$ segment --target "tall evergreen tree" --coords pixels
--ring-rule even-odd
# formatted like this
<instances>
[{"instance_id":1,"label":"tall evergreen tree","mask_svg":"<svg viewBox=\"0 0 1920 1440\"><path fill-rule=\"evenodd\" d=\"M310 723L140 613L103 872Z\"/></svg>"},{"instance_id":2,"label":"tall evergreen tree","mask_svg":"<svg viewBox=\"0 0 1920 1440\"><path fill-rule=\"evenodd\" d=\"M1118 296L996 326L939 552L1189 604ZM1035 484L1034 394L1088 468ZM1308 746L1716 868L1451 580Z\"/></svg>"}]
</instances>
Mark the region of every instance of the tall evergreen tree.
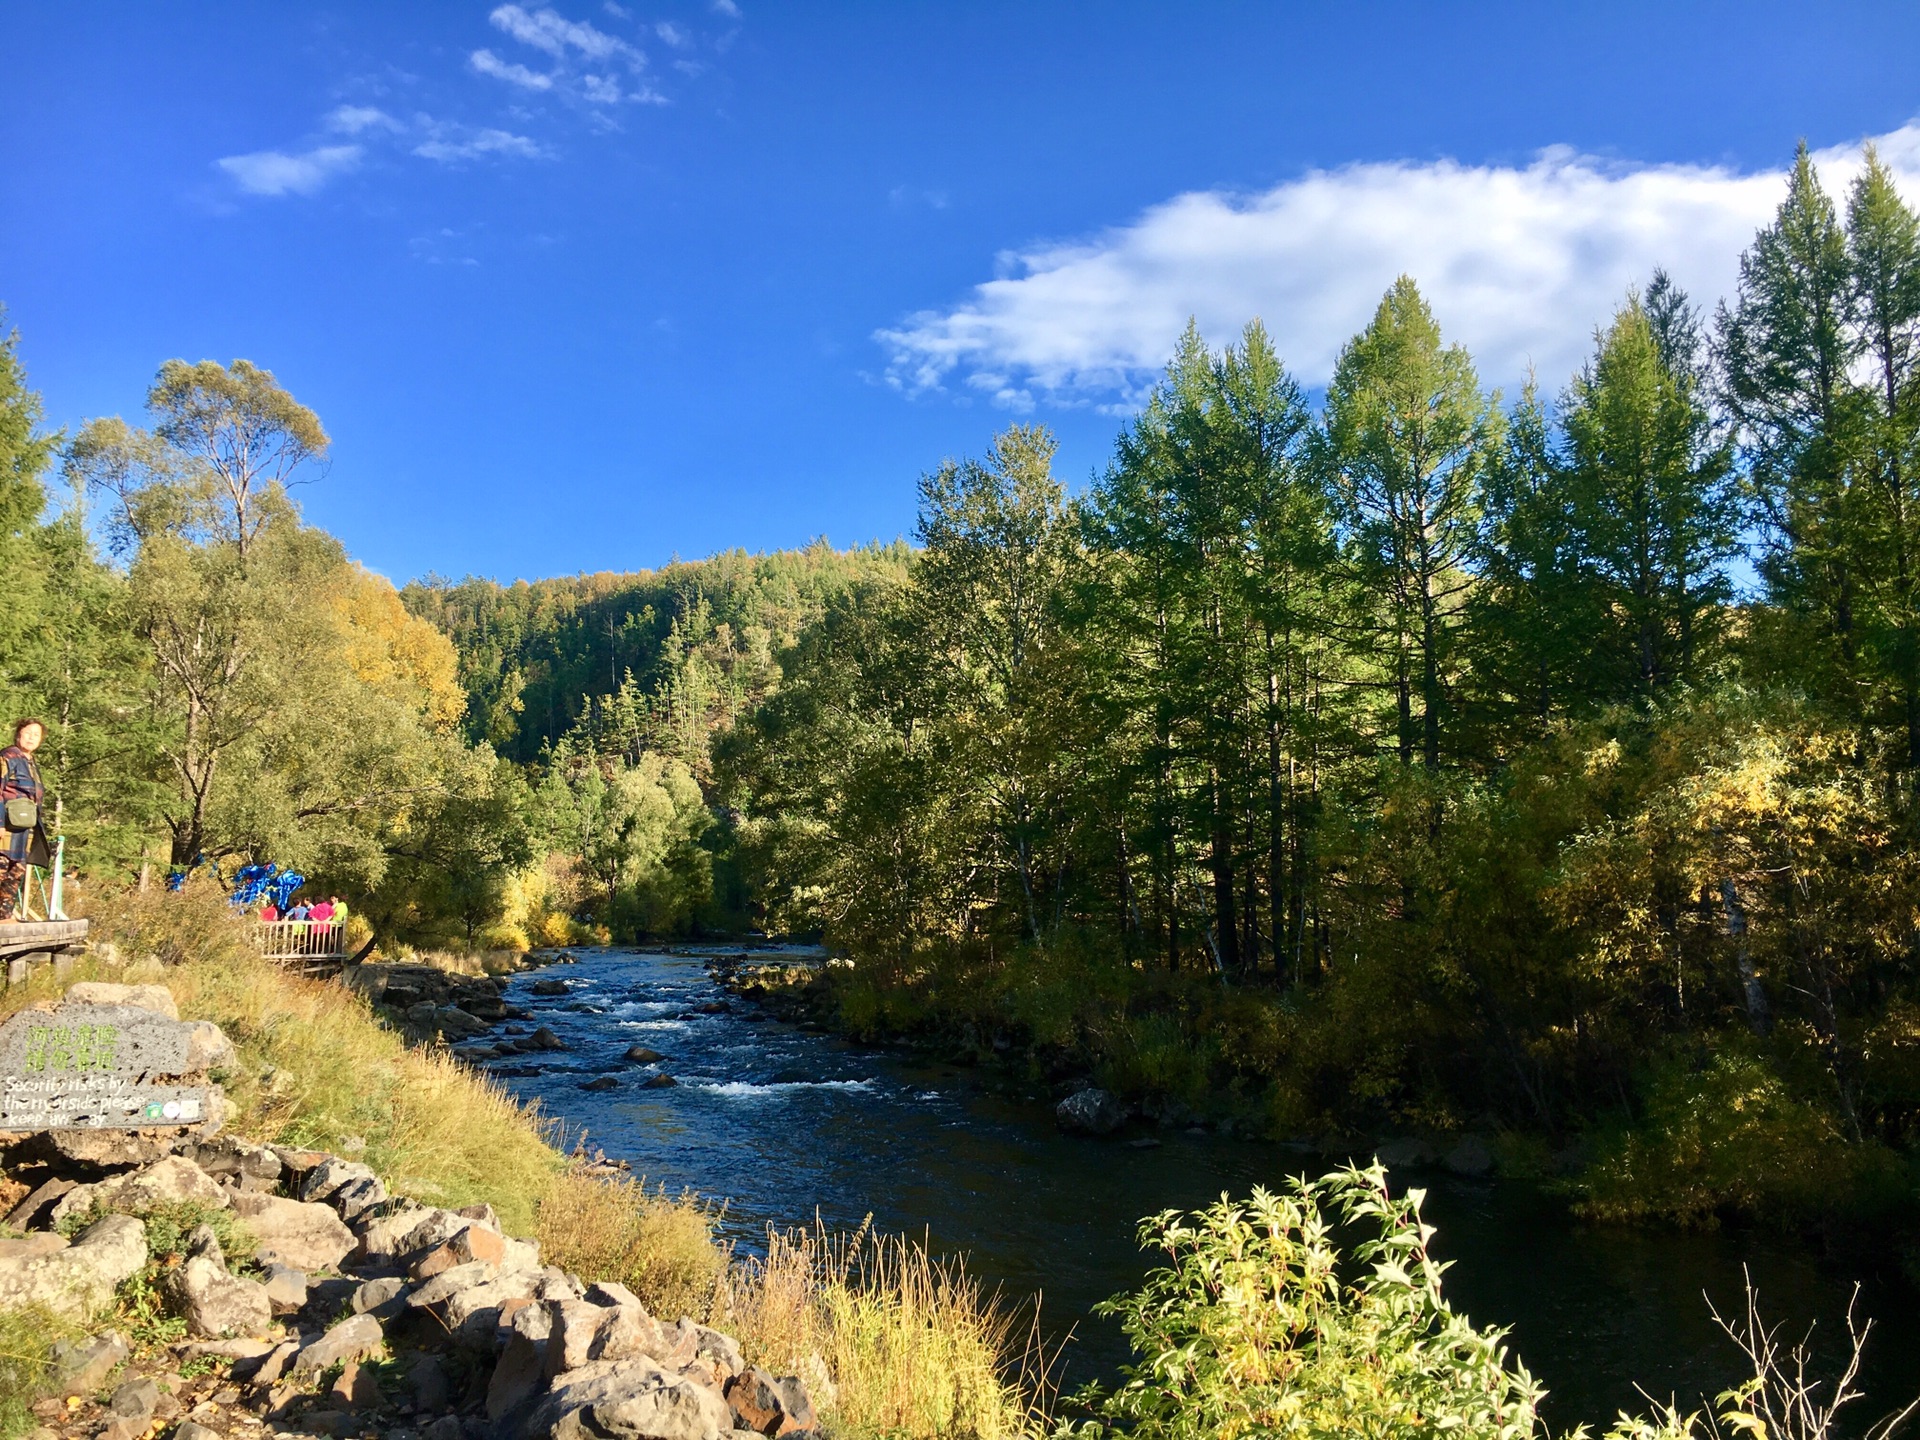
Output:
<instances>
[{"instance_id":1,"label":"tall evergreen tree","mask_svg":"<svg viewBox=\"0 0 1920 1440\"><path fill-rule=\"evenodd\" d=\"M1909 766L1920 765L1920 502L1920 458L1914 452L1920 430L1920 221L1897 193L1890 174L1871 145L1849 198L1847 235L1852 304L1866 374L1861 394L1862 432L1858 463L1864 472L1865 629L1875 666L1891 691L1904 732Z\"/></svg>"},{"instance_id":2,"label":"tall evergreen tree","mask_svg":"<svg viewBox=\"0 0 1920 1440\"><path fill-rule=\"evenodd\" d=\"M1802 143L1777 217L1741 258L1737 295L1716 312L1722 399L1746 453L1749 493L1770 542L1759 566L1772 598L1802 619L1841 676L1850 678L1857 657L1857 588L1848 452L1847 373L1858 351L1852 327L1854 291L1845 237L1837 214Z\"/></svg>"},{"instance_id":3,"label":"tall evergreen tree","mask_svg":"<svg viewBox=\"0 0 1920 1440\"><path fill-rule=\"evenodd\" d=\"M1630 299L1599 338L1594 358L1573 383L1564 405L1567 451L1565 487L1576 565L1597 591L1597 610L1607 618L1598 649L1586 662L1600 698L1649 697L1676 681L1697 678L1723 627L1731 588L1723 567L1736 548L1739 516L1730 482L1730 447L1715 438L1684 342L1675 345L1674 333L1686 334L1684 297L1662 294L1661 328L1637 295Z\"/></svg>"},{"instance_id":4,"label":"tall evergreen tree","mask_svg":"<svg viewBox=\"0 0 1920 1440\"><path fill-rule=\"evenodd\" d=\"M1439 328L1412 278L1403 275L1390 287L1367 328L1344 347L1328 390L1320 452L1340 509L1344 542L1363 589L1376 600L1363 622L1394 697L1396 749L1404 765L1418 757L1430 770L1441 765L1463 599L1470 583L1465 565L1475 541L1486 471L1499 439L1499 412L1481 390L1470 358L1461 346L1443 344Z\"/></svg>"}]
</instances>

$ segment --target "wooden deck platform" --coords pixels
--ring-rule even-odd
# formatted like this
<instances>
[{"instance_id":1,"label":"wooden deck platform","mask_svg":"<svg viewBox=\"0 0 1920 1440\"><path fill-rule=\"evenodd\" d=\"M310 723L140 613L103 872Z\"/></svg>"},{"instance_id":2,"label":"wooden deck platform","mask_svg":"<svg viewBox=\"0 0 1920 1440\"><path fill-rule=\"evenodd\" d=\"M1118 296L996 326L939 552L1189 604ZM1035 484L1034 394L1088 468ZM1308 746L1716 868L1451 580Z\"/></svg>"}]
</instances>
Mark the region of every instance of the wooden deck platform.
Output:
<instances>
[{"instance_id":1,"label":"wooden deck platform","mask_svg":"<svg viewBox=\"0 0 1920 1440\"><path fill-rule=\"evenodd\" d=\"M58 973L63 973L70 964L75 951L84 946L90 922L80 920L28 921L12 924L0 924L0 960L5 962L5 984L24 982L37 966L52 964Z\"/></svg>"}]
</instances>

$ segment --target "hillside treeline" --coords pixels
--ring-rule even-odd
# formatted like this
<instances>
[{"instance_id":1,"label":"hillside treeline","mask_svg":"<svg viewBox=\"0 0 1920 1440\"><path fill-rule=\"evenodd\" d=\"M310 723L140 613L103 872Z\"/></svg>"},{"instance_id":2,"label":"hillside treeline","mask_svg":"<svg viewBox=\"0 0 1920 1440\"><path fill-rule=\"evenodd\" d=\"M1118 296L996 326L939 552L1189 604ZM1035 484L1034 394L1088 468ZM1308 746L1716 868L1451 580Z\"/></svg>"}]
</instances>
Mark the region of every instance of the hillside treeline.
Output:
<instances>
[{"instance_id":1,"label":"hillside treeline","mask_svg":"<svg viewBox=\"0 0 1920 1440\"><path fill-rule=\"evenodd\" d=\"M1597 326L1588 361L1558 388L1492 393L1405 277L1347 346L1317 407L1256 324L1218 352L1189 329L1157 389L1086 494L1063 491L1044 430L1020 426L924 479L912 578L850 586L786 658L783 681L723 741L718 777L774 925L824 930L863 963L838 994L847 1024L875 1031L946 1027L1060 1070L1089 1059L1117 1087L1200 1109L1238 1103L1278 1133L1498 1128L1576 1147L1595 1209L1709 1215L1722 1205L1817 1209L1838 1194L1910 1202L1920 1093L1916 767L1920 765L1920 249L1914 215L1875 158L1836 200L1802 152L1776 218L1741 259L1738 292L1707 316L1660 273Z\"/></svg>"}]
</instances>

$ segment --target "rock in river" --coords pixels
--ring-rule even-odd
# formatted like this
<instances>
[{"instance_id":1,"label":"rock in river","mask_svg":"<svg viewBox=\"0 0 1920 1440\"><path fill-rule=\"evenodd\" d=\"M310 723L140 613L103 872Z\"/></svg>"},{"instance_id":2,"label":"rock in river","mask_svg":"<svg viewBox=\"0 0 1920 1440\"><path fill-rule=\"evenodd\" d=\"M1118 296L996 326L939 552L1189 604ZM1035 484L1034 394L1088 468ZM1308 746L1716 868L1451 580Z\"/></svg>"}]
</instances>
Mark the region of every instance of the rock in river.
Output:
<instances>
[{"instance_id":1,"label":"rock in river","mask_svg":"<svg viewBox=\"0 0 1920 1440\"><path fill-rule=\"evenodd\" d=\"M1110 1093L1102 1089L1090 1087L1079 1091L1061 1101L1055 1110L1056 1122L1064 1132L1093 1135L1108 1135L1119 1129L1128 1119L1128 1110Z\"/></svg>"},{"instance_id":2,"label":"rock in river","mask_svg":"<svg viewBox=\"0 0 1920 1440\"><path fill-rule=\"evenodd\" d=\"M643 1045L633 1045L625 1052L624 1057L627 1061L638 1064L655 1064L667 1058L659 1052Z\"/></svg>"}]
</instances>

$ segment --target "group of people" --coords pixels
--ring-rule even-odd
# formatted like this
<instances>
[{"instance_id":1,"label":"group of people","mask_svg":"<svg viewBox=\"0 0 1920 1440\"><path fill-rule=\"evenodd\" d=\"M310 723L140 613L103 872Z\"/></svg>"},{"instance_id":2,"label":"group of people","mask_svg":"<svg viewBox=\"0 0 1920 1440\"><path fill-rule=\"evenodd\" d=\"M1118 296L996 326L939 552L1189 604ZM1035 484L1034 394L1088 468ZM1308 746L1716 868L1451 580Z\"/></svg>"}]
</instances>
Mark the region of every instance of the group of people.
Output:
<instances>
[{"instance_id":1,"label":"group of people","mask_svg":"<svg viewBox=\"0 0 1920 1440\"><path fill-rule=\"evenodd\" d=\"M336 926L344 928L348 914L346 902L335 895L315 901L298 900L283 912L270 900L263 903L257 917L263 923L284 921L294 923L298 934L312 933L318 935L328 935Z\"/></svg>"}]
</instances>

